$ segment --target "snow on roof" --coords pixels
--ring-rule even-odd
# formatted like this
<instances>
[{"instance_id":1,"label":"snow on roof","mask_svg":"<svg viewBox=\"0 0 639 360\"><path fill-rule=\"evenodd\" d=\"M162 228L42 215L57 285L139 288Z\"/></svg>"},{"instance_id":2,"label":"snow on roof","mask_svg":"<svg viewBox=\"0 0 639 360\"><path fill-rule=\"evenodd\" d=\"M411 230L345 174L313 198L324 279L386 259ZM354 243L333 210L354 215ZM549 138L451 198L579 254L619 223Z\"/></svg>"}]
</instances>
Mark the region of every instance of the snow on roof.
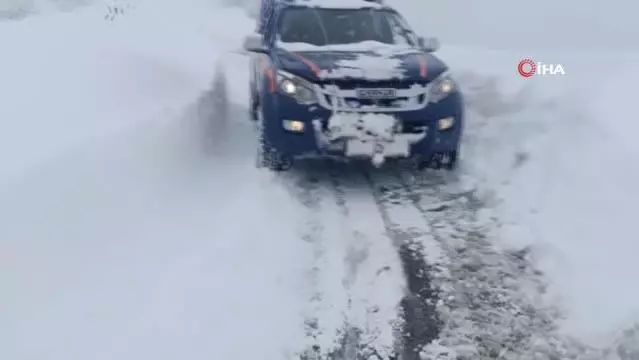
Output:
<instances>
[{"instance_id":1,"label":"snow on roof","mask_svg":"<svg viewBox=\"0 0 639 360\"><path fill-rule=\"evenodd\" d=\"M290 1L282 1L285 3L304 6L326 8L350 9L365 8L381 8L385 6L381 4L378 1L354 0L298 0Z\"/></svg>"}]
</instances>

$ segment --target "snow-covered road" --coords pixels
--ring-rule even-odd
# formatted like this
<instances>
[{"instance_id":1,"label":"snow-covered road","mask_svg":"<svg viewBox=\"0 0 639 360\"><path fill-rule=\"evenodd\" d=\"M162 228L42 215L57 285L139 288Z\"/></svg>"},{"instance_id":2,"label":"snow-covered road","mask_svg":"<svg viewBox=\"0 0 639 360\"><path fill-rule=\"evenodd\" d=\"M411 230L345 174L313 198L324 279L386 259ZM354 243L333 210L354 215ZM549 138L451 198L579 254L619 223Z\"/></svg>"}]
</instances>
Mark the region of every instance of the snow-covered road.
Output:
<instances>
[{"instance_id":1,"label":"snow-covered road","mask_svg":"<svg viewBox=\"0 0 639 360\"><path fill-rule=\"evenodd\" d=\"M494 42L482 42L479 32L467 38L441 20L436 23L446 41L440 55L454 68L470 104L463 172L455 177L392 168L376 170L315 163L282 176L254 169L255 139L247 117L247 58L233 52L254 24L243 9L222 7L214 1L190 0L184 2L140 1L112 19L103 3L64 13L43 13L18 21L0 22L0 257L0 358L15 360L135 359L292 358L317 350L350 359L352 352L384 358L399 350L405 360L422 351L422 360L493 359L539 359L624 360L638 357L639 336L628 330L639 323L639 298L634 224L639 163L633 132L632 84L639 80L634 65L639 56L623 48L600 54L572 49L550 50L532 42L526 52L486 50L490 47L522 49L517 39L527 33L512 22L512 43L496 27L485 30ZM524 79L516 74L516 63L525 55L565 65L567 76ZM396 1L421 32L431 30L416 19L416 1ZM228 106L224 117L214 79L224 73ZM605 28L609 35L632 33L624 17ZM570 34L550 37L561 22L550 17L547 43L571 41ZM573 30L585 31L590 14L582 10Z\"/></svg>"}]
</instances>

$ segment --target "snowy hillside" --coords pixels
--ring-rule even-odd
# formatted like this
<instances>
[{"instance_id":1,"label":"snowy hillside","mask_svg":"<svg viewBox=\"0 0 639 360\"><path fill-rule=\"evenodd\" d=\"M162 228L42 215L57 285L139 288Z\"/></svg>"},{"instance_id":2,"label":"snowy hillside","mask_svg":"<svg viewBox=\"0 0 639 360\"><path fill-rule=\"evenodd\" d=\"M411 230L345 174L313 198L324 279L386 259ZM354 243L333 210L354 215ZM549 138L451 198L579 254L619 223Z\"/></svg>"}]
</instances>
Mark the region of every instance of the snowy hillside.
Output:
<instances>
[{"instance_id":1,"label":"snowy hillside","mask_svg":"<svg viewBox=\"0 0 639 360\"><path fill-rule=\"evenodd\" d=\"M464 0L429 1L427 9L422 2L411 0L392 0L388 2L402 9L412 23L421 25L431 33L435 33L449 43L500 49L539 50L537 49L568 50L579 49L596 52L603 50L636 50L636 42L634 38L639 30L633 14L636 7L632 2L617 0L605 2L594 0L577 1L573 0L559 2L548 0L540 0L528 3L503 0L494 0L489 3Z\"/></svg>"},{"instance_id":2,"label":"snowy hillside","mask_svg":"<svg viewBox=\"0 0 639 360\"><path fill-rule=\"evenodd\" d=\"M253 30L250 1L203 0L165 1L138 0L115 18L110 2L68 7L24 1L31 15L19 20L0 21L0 80L0 275L0 358L14 360L278 358L294 359L313 351L350 358L354 354L386 358L399 350L406 360L421 351L422 360L483 359L546 359L627 360L639 357L639 288L635 285L639 267L633 258L639 249L633 227L639 177L639 147L633 139L632 84L639 80L637 32L629 3L537 3L525 12L514 2L472 3L466 0L428 3L410 0L393 1L420 32L440 36L444 41L440 56L452 66L467 98L469 116L461 177L457 178L387 169L368 171L325 165L276 176L254 168L254 132L247 118L247 58L234 52L243 36ZM523 78L516 73L517 62L527 56L565 66L566 76ZM15 3L1 3L0 13L15 12Z\"/></svg>"}]
</instances>

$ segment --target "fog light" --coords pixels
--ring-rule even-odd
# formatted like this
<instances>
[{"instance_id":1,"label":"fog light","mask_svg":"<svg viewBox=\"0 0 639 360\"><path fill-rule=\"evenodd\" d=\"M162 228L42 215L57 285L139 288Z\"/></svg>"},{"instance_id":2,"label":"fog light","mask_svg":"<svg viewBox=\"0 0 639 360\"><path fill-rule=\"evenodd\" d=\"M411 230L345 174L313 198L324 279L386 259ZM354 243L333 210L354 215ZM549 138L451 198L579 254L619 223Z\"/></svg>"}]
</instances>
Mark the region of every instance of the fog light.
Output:
<instances>
[{"instance_id":1,"label":"fog light","mask_svg":"<svg viewBox=\"0 0 639 360\"><path fill-rule=\"evenodd\" d=\"M283 122L283 126L286 130L294 132L303 132L305 127L305 126L304 122L300 121L292 120L284 120Z\"/></svg>"},{"instance_id":2,"label":"fog light","mask_svg":"<svg viewBox=\"0 0 639 360\"><path fill-rule=\"evenodd\" d=\"M452 117L446 117L448 118L443 118L438 120L438 129L441 130L446 130L454 126L454 118Z\"/></svg>"}]
</instances>

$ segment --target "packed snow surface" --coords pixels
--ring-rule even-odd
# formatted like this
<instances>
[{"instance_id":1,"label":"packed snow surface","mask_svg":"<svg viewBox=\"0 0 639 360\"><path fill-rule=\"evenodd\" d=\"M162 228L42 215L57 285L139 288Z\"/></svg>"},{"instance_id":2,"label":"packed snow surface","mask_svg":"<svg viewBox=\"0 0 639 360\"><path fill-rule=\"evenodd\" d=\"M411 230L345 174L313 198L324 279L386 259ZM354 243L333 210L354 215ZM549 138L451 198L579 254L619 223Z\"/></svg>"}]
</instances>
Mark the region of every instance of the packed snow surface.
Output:
<instances>
[{"instance_id":1,"label":"packed snow surface","mask_svg":"<svg viewBox=\"0 0 639 360\"><path fill-rule=\"evenodd\" d=\"M638 269L632 255L638 250L633 222L635 204L639 198L636 184L639 167L636 144L629 135L636 126L628 98L633 91L628 87L639 75L632 65L639 57L639 53L618 51L614 53L538 51L536 55L563 65L568 75L559 77L541 76L523 80L516 73L516 64L521 58L514 52L479 52L471 48L451 48L441 53L457 71L457 76L471 95L472 111L479 121L468 126L467 164L478 180L486 183L484 191L492 193L502 225L500 238L505 248L530 247L535 264L542 270L549 285L547 300L564 308L563 331L590 344L608 343L610 336L617 336L618 329L630 328L639 321L639 292L633 281ZM474 58L473 64L464 64L463 58ZM477 63L482 64L482 72L477 74ZM592 78L606 79L594 84Z\"/></svg>"},{"instance_id":2,"label":"packed snow surface","mask_svg":"<svg viewBox=\"0 0 639 360\"><path fill-rule=\"evenodd\" d=\"M619 329L628 329L639 321L639 287L634 285L639 268L633 258L639 247L633 221L639 194L636 185L639 170L638 149L632 135L637 126L630 99L639 74L633 64L639 59L639 49L632 40L639 32L631 17L632 5L623 1L614 1L603 6L594 1L557 3L543 1L521 12L518 4L501 0L487 5L459 0L429 4L427 11L417 1L399 0L392 3L422 35L440 37L445 41L440 55L453 68L469 99L472 123L468 123L466 164L497 202L498 213L502 223L501 239L505 248L532 247L535 262L545 274L549 287L549 300L564 307L563 330L591 344L609 343L609 336L617 337ZM529 57L546 63L562 64L565 76L538 76L528 79L521 78L516 71L517 62ZM489 24L496 11L500 16L501 22ZM451 26L449 19L453 17L465 27Z\"/></svg>"},{"instance_id":3,"label":"packed snow surface","mask_svg":"<svg viewBox=\"0 0 639 360\"><path fill-rule=\"evenodd\" d=\"M447 296L437 307L449 324L468 324L467 312L444 305L464 301L454 292L472 284L447 282L458 263L450 256L462 255L459 227L470 221L493 222L490 238L475 239L477 262L503 264L498 252L527 250L529 259L541 273L544 292L523 282L516 286L521 295L501 294L538 307L558 307L560 332L590 346L616 350L593 359L632 359L623 353L639 342L630 329L639 322L638 245L634 221L639 197L639 148L635 142L634 85L638 80L635 18L628 2L614 1L601 7L594 2L539 3L523 12L518 4L502 0L482 6L463 0L435 3L401 0L393 3L423 35L441 36L445 43L439 55L450 65L469 102L463 172L476 185L481 209L467 204L462 212L443 212L430 220L426 231L420 214L392 202L384 211L358 183L347 185L348 212L326 190L309 189L303 205L292 181L254 170L250 125L246 118L247 58L231 54L255 25L240 8L221 8L218 1L190 0L186 3L139 1L123 14L112 15L102 3L64 13L45 13L18 21L0 21L0 97L5 99L0 114L0 359L139 359L282 358L306 349L310 323L324 352L339 346L334 342L345 321L362 330L380 354L391 350L398 306L407 287L394 248L387 242L385 221L410 230L438 274L434 277ZM226 127L215 127L216 142L225 146L205 152L201 119L222 118L218 109L210 109L212 83L220 67L227 78L230 116ZM474 336L472 328L444 328L441 338L427 348L432 353L476 352L457 338ZM566 76L521 78L516 72L517 62L526 57L563 66ZM419 206L447 209L427 187ZM488 335L508 337L505 328L488 328ZM497 275L485 281L500 283ZM495 12L504 20L493 22Z\"/></svg>"}]
</instances>

